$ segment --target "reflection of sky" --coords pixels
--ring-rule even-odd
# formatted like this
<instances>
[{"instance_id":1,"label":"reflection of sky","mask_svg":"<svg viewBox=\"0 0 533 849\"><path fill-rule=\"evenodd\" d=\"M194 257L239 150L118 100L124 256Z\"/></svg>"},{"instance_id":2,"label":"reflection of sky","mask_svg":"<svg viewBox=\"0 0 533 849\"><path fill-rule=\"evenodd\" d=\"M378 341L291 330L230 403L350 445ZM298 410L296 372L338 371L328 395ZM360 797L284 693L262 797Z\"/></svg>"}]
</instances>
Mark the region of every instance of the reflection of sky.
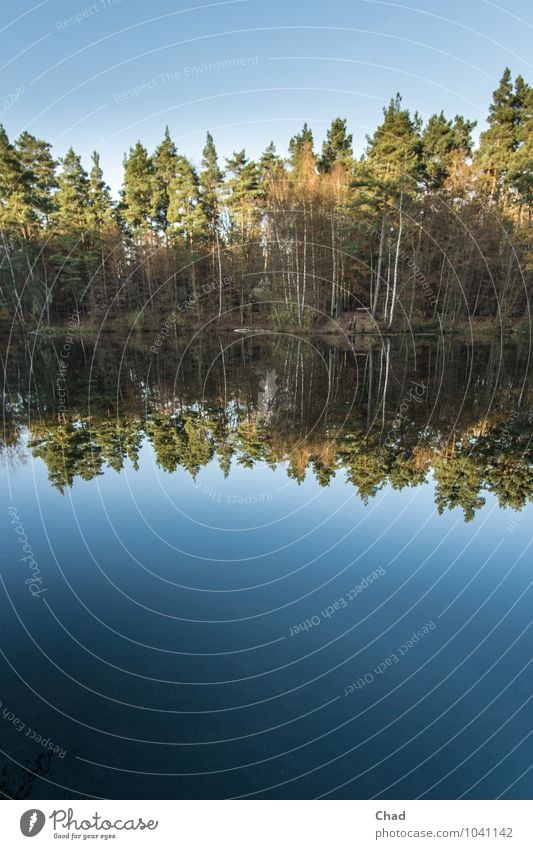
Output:
<instances>
[{"instance_id":1,"label":"reflection of sky","mask_svg":"<svg viewBox=\"0 0 533 849\"><path fill-rule=\"evenodd\" d=\"M340 0L307 4L274 2L186 3L183 12L167 0L155 0L149 5L139 0L99 0L95 3L67 0L34 4L25 0L14 7L4 4L0 22L0 35L3 39L2 100L24 87L23 95L2 105L2 120L11 138L24 129L53 141L59 154L71 143L86 157L95 146L101 150L105 170L114 189L119 188L122 154L139 136L151 148L155 147L167 122L180 150L198 161L206 130L211 129L222 154L244 146L256 157L272 137L283 153L289 137L309 120L319 141L334 115L346 116L359 153L363 148L365 136L379 122L383 105L400 88L407 105L425 117L441 109L484 121L491 95L505 65L528 78L531 37L531 9L526 0L514 0L505 6L477 0L468 4L454 0L421 0L409 8L410 3ZM80 23L65 27L61 21L87 10ZM217 67L216 62L249 60L236 67Z\"/></svg>"},{"instance_id":2,"label":"reflection of sky","mask_svg":"<svg viewBox=\"0 0 533 849\"><path fill-rule=\"evenodd\" d=\"M528 542L532 506L520 514L498 510L494 496L468 525L457 510L437 516L431 484L396 492L387 486L364 506L341 471L327 488L319 488L310 473L301 485L287 478L286 467L234 467L225 480L215 462L200 471L195 483L184 470L168 475L155 465L151 447L143 446L139 471L107 472L87 483L79 480L63 496L50 486L43 462L31 459L10 476L11 502L16 507L47 587L46 605L26 592L20 546L9 522L5 467L1 474L5 560L1 570L8 594L1 593L0 639L9 661L17 671L32 670L28 682L42 697L90 727L81 728L31 694L5 663L5 688L13 710L72 752L54 776L67 785L98 793L99 778L77 757L156 772L198 772L269 759L257 769L186 780L115 775L117 792L126 797L236 795L267 787L339 756L332 769L318 770L310 781L288 786L287 795L315 796L352 779L357 770L372 770L357 792L369 797L409 770L415 773L390 795L407 799L425 791L495 733L496 740L433 791L434 798L457 797L505 756L505 767L491 772L476 791L480 799L496 796L527 769L528 752L521 742L529 716L520 708L530 694L523 669L529 658L530 601L525 593L530 582L529 557L520 555ZM437 625L400 662L356 696L344 696L344 688L383 662L429 621ZM185 741L235 738L245 735L244 742L205 748L140 747L124 738ZM323 613L379 567L385 572L350 603L329 617ZM22 740L1 724L0 737L14 753ZM320 624L291 637L293 627L315 616ZM383 767L373 767L410 738L413 742ZM273 756L296 747L289 765ZM120 737L112 740L90 729L103 729ZM253 732L279 725L281 730L264 735ZM512 516L519 517L513 533L506 529ZM163 713L140 711L127 706L141 705ZM356 745L357 759L341 754ZM523 781L512 792L527 795Z\"/></svg>"},{"instance_id":3,"label":"reflection of sky","mask_svg":"<svg viewBox=\"0 0 533 849\"><path fill-rule=\"evenodd\" d=\"M9 478L13 501L44 559L50 558L43 523L52 548L76 570L93 556L100 562L129 568L137 560L166 577L178 569L186 583L234 587L250 586L250 576L260 574L284 583L283 576L294 572L288 583L300 580L302 571L324 578L341 571L363 576L378 566L412 570L428 558L424 570L443 567L458 558L450 576L460 582L488 558L487 575L513 561L527 544L533 506L529 506L521 513L498 509L496 497L486 493L486 505L466 524L459 508L439 516L435 507L433 482L397 492L387 485L364 505L341 469L328 487L319 487L310 471L301 485L288 477L285 463L274 470L259 462L251 470L235 464L226 479L215 461L200 470L195 480L181 468L171 475L157 466L150 445L142 446L139 471L134 471L128 461L122 474L111 470L87 483L78 479L62 496L49 484L44 463L32 459ZM8 550L14 551L14 540L8 535ZM5 499L8 488L1 484Z\"/></svg>"}]
</instances>

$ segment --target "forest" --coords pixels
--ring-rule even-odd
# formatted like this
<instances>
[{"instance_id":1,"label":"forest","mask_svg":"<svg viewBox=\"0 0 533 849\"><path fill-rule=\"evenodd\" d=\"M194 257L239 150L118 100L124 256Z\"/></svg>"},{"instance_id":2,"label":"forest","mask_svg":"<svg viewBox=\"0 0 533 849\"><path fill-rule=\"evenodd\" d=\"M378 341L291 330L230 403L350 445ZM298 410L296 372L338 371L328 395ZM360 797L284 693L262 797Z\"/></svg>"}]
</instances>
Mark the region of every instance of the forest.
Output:
<instances>
[{"instance_id":1,"label":"forest","mask_svg":"<svg viewBox=\"0 0 533 849\"><path fill-rule=\"evenodd\" d=\"M312 131L307 124L289 140L287 157L279 154L271 142L257 162L240 149L220 162L212 135L208 132L199 169L179 152L168 129L152 153L138 140L124 157L122 190L118 199L112 197L96 150L88 172L72 148L57 162L50 144L25 131L13 142L0 126L0 316L2 323L41 328L64 326L73 313L86 329L106 321L121 321L139 328L160 326L162 315L172 315L178 326L210 321L217 327L261 326L280 329L342 328L345 317L362 310L381 330L451 330L469 323L527 329L532 278L533 134L533 88L506 68L489 106L487 124L474 146L475 120L435 113L425 122L396 95L384 109L382 122L367 139L364 154L356 159L346 119L334 118L320 151L316 151Z\"/></svg>"}]
</instances>

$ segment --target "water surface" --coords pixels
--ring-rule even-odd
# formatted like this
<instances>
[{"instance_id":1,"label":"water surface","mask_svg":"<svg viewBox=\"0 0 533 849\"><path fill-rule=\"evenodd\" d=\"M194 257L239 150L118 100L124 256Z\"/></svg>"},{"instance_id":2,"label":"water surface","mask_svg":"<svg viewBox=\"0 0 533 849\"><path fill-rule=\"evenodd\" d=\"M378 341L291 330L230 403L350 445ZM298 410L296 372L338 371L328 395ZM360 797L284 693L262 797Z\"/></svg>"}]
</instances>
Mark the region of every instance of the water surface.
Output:
<instances>
[{"instance_id":1,"label":"water surface","mask_svg":"<svg viewBox=\"0 0 533 849\"><path fill-rule=\"evenodd\" d=\"M150 340L138 336L120 344L109 336L73 344L65 357L64 339L11 339L7 357L2 481L4 533L0 622L2 793L37 798L318 798L526 798L531 794L531 634L531 395L528 347L408 338L337 343L255 332L168 341L158 354L150 353Z\"/></svg>"}]
</instances>

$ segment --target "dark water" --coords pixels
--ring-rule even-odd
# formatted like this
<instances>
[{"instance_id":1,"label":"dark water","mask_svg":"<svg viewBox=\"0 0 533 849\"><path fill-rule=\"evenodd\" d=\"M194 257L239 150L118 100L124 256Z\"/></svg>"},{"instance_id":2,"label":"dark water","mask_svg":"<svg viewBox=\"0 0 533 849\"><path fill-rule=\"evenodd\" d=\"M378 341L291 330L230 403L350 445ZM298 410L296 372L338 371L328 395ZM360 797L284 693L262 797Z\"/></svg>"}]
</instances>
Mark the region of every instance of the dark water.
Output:
<instances>
[{"instance_id":1,"label":"dark water","mask_svg":"<svg viewBox=\"0 0 533 849\"><path fill-rule=\"evenodd\" d=\"M114 798L459 798L526 798L531 796L531 497L531 393L528 346L403 339L340 346L281 335L168 339L158 354L150 353L151 338L85 340L65 350L65 339L12 339L7 347L2 481L3 549L0 626L2 793L39 798L109 797Z\"/></svg>"}]
</instances>

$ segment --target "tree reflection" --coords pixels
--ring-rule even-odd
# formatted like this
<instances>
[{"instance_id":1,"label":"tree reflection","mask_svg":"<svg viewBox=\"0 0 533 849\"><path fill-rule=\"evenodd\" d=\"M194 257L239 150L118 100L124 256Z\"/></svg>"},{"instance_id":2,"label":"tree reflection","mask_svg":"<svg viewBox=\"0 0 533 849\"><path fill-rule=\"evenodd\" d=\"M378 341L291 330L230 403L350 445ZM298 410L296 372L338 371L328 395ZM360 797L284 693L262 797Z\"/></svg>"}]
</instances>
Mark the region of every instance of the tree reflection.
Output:
<instances>
[{"instance_id":1,"label":"tree reflection","mask_svg":"<svg viewBox=\"0 0 533 849\"><path fill-rule=\"evenodd\" d=\"M396 490L418 486L433 477L438 512L460 507L468 522L483 505L488 492L496 494L500 506L520 510L532 497L530 390L527 378L527 351L517 344L496 352L492 345L469 345L447 341L413 345L405 337L357 350L349 343L345 348L306 344L293 338L250 335L244 339L204 337L188 348L175 339L155 358L142 342L124 352L110 340L73 346L68 369L68 413L58 415L51 341L39 340L30 353L27 341L17 340L6 370L4 456L15 459L27 432L29 452L46 463L51 484L62 492L79 478L88 482L109 468L119 473L128 461L136 470L144 440L152 446L158 466L170 474L182 468L193 477L215 458L226 477L235 465L253 468L256 463L285 464L288 476L300 483L311 474L320 486L328 486L334 476L343 475L365 503L388 484Z\"/></svg>"}]
</instances>

